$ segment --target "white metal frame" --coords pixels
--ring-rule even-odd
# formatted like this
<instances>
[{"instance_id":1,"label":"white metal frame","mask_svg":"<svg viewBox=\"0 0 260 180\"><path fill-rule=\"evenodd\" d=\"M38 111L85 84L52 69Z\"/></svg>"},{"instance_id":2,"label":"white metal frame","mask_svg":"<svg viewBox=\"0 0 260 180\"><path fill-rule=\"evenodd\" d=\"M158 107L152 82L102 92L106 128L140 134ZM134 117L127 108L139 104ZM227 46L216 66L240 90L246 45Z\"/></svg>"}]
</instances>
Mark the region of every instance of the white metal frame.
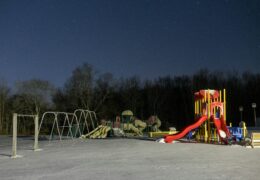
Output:
<instances>
[{"instance_id":1,"label":"white metal frame","mask_svg":"<svg viewBox=\"0 0 260 180\"><path fill-rule=\"evenodd\" d=\"M55 125L58 133L59 139L60 140L62 140L64 136L64 129L68 127L68 131L66 135L65 134L66 138L69 138L74 139L79 132L80 137L86 128L88 133L90 132L90 124L92 127L92 129L95 129L95 122L97 122L97 117L95 112L93 111L81 109L76 109L73 113L63 112L48 111L43 114L41 120L39 127L39 133L41 129L43 124L43 123L47 121L47 117L49 116L53 116L53 118L51 118L52 122L52 127L51 132L49 136L49 141L51 141L54 134ZM73 134L71 130L71 128L75 123L77 127L75 131L75 137ZM58 117L62 114L65 118L64 120L63 118L63 123L59 122L62 120ZM83 126L81 131L80 125L82 124ZM89 119L91 124L88 123Z\"/></svg>"},{"instance_id":2,"label":"white metal frame","mask_svg":"<svg viewBox=\"0 0 260 180\"><path fill-rule=\"evenodd\" d=\"M50 111L46 112L42 115L42 116L39 128L39 133L40 131L42 126L48 115L52 115L54 117L53 119L51 132L49 138L49 140L53 140L52 139L54 132L55 125L56 127L60 141L64 136L64 129L67 128L68 128L68 131L66 137L69 138L69 136L72 140L74 137L71 129L73 124L75 123L77 126L77 133L79 130L79 132L81 136L81 132L79 128L79 123L77 118L74 113L63 112L58 112ZM61 119L58 117L62 115L66 118L64 120L63 118L63 123L61 126Z\"/></svg>"},{"instance_id":3,"label":"white metal frame","mask_svg":"<svg viewBox=\"0 0 260 180\"><path fill-rule=\"evenodd\" d=\"M13 129L12 150L12 154L11 158L18 158L23 156L17 155L17 122L19 117L29 117L34 119L35 130L34 135L34 143L33 150L36 151L41 151L41 149L39 149L38 137L39 133L38 129L39 121L39 116L37 115L31 115L21 114L13 113Z\"/></svg>"},{"instance_id":4,"label":"white metal frame","mask_svg":"<svg viewBox=\"0 0 260 180\"><path fill-rule=\"evenodd\" d=\"M89 118L91 122L92 130L96 128L98 125L97 123L96 127L94 121L97 122L97 117L95 112L93 111L82 109L76 109L74 112L75 116L79 117L78 118L79 125L80 124L81 124L83 120L83 127L82 132L84 132L86 126L87 130L87 133L91 132L90 131L89 125L88 122L88 118ZM77 135L77 132L76 133Z\"/></svg>"}]
</instances>

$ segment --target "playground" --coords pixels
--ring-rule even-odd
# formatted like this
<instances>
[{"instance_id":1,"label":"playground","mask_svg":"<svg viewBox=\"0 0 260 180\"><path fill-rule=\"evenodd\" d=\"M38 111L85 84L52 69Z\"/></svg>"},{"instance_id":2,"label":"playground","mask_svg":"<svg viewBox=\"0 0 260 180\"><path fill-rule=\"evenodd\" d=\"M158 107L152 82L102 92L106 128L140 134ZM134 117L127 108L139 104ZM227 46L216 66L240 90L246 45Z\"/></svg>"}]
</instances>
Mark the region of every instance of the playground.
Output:
<instances>
[{"instance_id":1,"label":"playground","mask_svg":"<svg viewBox=\"0 0 260 180\"><path fill-rule=\"evenodd\" d=\"M39 141L43 151L39 152L32 152L33 139L18 138L18 150L19 154L25 156L22 158L18 158L14 160L10 160L11 137L1 136L0 140L6 144L1 149L0 162L0 168L1 180L44 179L54 180L63 179L119 179L188 179L205 179L258 179L259 173L260 153L259 149L250 149L235 145L231 146L216 145L200 143L184 143L162 144L151 141L121 138L115 139L83 140L77 139L73 140L55 141Z\"/></svg>"},{"instance_id":2,"label":"playground","mask_svg":"<svg viewBox=\"0 0 260 180\"><path fill-rule=\"evenodd\" d=\"M260 155L259 147L260 141L260 132L248 130L244 122L237 127L233 127L231 123L227 126L226 113L226 90L207 90L199 91L194 93L194 122L181 130L176 130L173 126L166 130L161 130L161 121L157 115L152 115L146 120L139 120L131 110L125 110L112 121L103 119L99 120L95 112L89 110L77 109L73 112L45 112L40 118L39 115L13 114L13 135L0 135L0 169L1 179L74 179L78 179L190 179L191 174L193 179L257 179L259 171ZM16 131L20 121L29 122L34 122L34 136L22 136Z\"/></svg>"}]
</instances>

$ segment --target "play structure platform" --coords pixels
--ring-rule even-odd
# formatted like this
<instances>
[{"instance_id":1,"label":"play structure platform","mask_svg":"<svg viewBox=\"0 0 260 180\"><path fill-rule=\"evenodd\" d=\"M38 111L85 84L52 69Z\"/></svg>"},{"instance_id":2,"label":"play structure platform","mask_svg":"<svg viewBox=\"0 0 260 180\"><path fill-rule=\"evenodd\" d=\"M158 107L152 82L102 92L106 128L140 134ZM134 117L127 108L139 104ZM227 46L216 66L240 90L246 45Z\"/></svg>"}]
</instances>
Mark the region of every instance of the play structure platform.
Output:
<instances>
[{"instance_id":1,"label":"play structure platform","mask_svg":"<svg viewBox=\"0 0 260 180\"><path fill-rule=\"evenodd\" d=\"M159 132L149 132L149 137L152 138L158 138L163 137L167 135L171 135L176 134L179 132L177 131L161 131Z\"/></svg>"}]
</instances>

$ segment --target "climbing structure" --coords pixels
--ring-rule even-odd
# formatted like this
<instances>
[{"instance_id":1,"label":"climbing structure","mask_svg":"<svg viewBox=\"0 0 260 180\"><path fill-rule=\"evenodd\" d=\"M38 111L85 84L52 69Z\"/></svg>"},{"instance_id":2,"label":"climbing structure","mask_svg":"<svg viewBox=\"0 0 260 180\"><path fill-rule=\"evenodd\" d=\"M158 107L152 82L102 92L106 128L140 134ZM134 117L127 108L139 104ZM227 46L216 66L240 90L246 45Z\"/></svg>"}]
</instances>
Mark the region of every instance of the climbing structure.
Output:
<instances>
[{"instance_id":1,"label":"climbing structure","mask_svg":"<svg viewBox=\"0 0 260 180\"><path fill-rule=\"evenodd\" d=\"M93 111L81 109L76 109L73 113L63 112L52 112L54 111L45 112L42 116L39 126L39 134L44 135L49 134L49 140L55 139L54 138L54 136L58 136L60 140L70 138L72 139L76 137L80 137L80 136L85 133L89 133L88 134L98 127L97 118L96 113Z\"/></svg>"},{"instance_id":2,"label":"climbing structure","mask_svg":"<svg viewBox=\"0 0 260 180\"><path fill-rule=\"evenodd\" d=\"M165 142L170 143L175 140L182 138L191 131L195 130L195 136L198 141L210 142L215 141L227 143L230 136L229 131L226 126L226 93L225 88L223 91L217 90L213 90L207 89L209 90L201 90L195 93L194 96L195 104L194 102L195 118L195 123L185 128L184 130L177 134L165 136Z\"/></svg>"}]
</instances>

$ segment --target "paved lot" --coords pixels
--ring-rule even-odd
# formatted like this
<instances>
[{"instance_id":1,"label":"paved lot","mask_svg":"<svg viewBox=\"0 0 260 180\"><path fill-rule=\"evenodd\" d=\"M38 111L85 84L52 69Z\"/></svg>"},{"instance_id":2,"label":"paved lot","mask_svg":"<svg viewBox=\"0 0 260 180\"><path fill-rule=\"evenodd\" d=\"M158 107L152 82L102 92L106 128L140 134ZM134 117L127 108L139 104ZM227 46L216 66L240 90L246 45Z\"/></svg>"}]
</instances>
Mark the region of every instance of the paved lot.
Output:
<instances>
[{"instance_id":1,"label":"paved lot","mask_svg":"<svg viewBox=\"0 0 260 180\"><path fill-rule=\"evenodd\" d=\"M109 180L138 179L147 180L156 179L160 180L167 179L196 179L200 180L207 179L256 179L260 179L260 149L249 149L238 146L228 146L204 144L183 143L167 144L162 144L151 141L128 139L87 140L67 140L62 142L54 141L50 143L46 141L41 141L40 144L43 151L34 153L31 149L34 140L23 138L19 140L18 154L23 155L23 158L15 159L10 159L11 147L11 138L2 136L0 139L0 180L13 179L15 180L24 179L28 180L33 179L50 180L71 179L75 180L80 179L96 179L101 180L105 179Z\"/></svg>"}]
</instances>

